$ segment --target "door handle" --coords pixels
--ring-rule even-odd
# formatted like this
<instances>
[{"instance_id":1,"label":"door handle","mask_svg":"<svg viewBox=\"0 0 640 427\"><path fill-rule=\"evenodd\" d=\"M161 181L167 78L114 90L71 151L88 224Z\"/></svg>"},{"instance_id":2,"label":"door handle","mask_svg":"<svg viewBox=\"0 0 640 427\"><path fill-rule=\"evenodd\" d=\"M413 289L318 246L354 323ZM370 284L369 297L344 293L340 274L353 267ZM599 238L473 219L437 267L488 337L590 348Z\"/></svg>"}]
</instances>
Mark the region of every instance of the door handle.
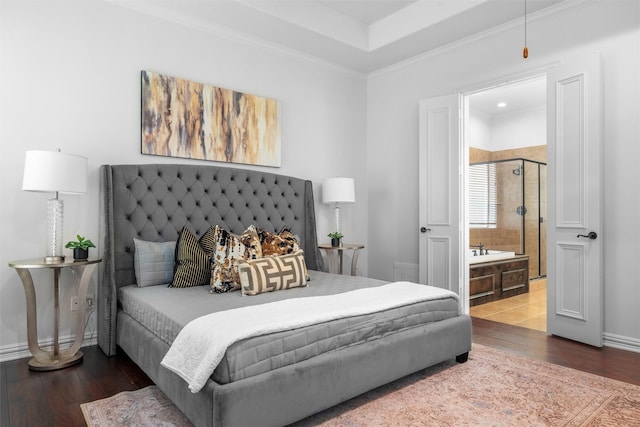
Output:
<instances>
[{"instance_id":1,"label":"door handle","mask_svg":"<svg viewBox=\"0 0 640 427\"><path fill-rule=\"evenodd\" d=\"M596 232L591 231L586 235L579 234L577 235L578 239L580 237L588 238L592 240L598 239L597 238L598 236Z\"/></svg>"},{"instance_id":2,"label":"door handle","mask_svg":"<svg viewBox=\"0 0 640 427\"><path fill-rule=\"evenodd\" d=\"M421 233L425 233L431 231L431 229L430 228L422 227L421 226L420 231Z\"/></svg>"}]
</instances>

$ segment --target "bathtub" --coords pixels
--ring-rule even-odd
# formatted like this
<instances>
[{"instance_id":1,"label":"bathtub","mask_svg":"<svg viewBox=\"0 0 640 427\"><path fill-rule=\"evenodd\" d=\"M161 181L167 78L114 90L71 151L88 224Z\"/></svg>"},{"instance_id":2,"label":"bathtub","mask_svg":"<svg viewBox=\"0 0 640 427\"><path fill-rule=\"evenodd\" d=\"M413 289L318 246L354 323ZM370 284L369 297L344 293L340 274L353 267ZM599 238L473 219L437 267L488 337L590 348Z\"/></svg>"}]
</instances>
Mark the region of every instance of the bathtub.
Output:
<instances>
[{"instance_id":1,"label":"bathtub","mask_svg":"<svg viewBox=\"0 0 640 427\"><path fill-rule=\"evenodd\" d=\"M487 262L496 261L512 258L515 256L515 252L509 251L488 250L486 255L473 255L474 248L469 249L468 256L470 265ZM475 249L476 254L479 254L479 249Z\"/></svg>"}]
</instances>

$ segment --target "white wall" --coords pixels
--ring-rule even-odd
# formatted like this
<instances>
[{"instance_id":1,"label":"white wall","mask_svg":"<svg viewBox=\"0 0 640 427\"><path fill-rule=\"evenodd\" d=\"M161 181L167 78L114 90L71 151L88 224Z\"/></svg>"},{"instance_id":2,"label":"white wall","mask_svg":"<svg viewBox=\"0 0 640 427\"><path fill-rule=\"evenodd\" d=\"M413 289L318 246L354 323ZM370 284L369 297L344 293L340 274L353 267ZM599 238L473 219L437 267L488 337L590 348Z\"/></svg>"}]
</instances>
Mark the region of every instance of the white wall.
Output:
<instances>
[{"instance_id":1,"label":"white wall","mask_svg":"<svg viewBox=\"0 0 640 427\"><path fill-rule=\"evenodd\" d=\"M140 155L140 70L149 70L277 99L282 102L282 168L253 168L311 179L314 183L319 239L327 242L333 216L330 206L320 204L320 186L323 179L332 176L355 177L357 203L343 206L344 230L350 241L367 243L367 196L366 165L360 161L365 152L366 120L366 81L363 75L231 41L222 37L144 15L104 2L52 1L42 2L2 0L0 19L0 139L2 146L0 171L0 358L12 357L26 348L25 299L21 283L15 271L7 266L10 260L44 256L46 201L51 195L21 192L24 152L30 149L56 149L89 157L89 194L84 196L62 196L65 203L64 242L79 233L98 240L98 169L101 164L195 162L187 160ZM51 341L53 334L53 316L51 272L38 271L35 275L41 341ZM63 286L61 318L63 338L72 333L69 300L76 290ZM367 274L367 255L360 258L360 274ZM63 281L69 281L69 271L63 271ZM89 290L96 289L94 277Z\"/></svg>"},{"instance_id":2,"label":"white wall","mask_svg":"<svg viewBox=\"0 0 640 427\"><path fill-rule=\"evenodd\" d=\"M546 108L540 108L536 107L492 115L487 114L471 108L469 112L469 129L468 140L469 146L489 151L496 151L513 149L532 146L546 145Z\"/></svg>"},{"instance_id":3,"label":"white wall","mask_svg":"<svg viewBox=\"0 0 640 427\"><path fill-rule=\"evenodd\" d=\"M640 276L640 222L637 214L640 209L640 193L636 188L640 180L640 83L640 2L616 0L585 3L551 16L532 18L528 26L529 59L524 61L521 56L523 35L520 26L486 34L467 43L370 76L368 80L367 133L369 180L369 276L392 280L394 262L418 264L418 103L421 99L489 86L497 80L534 71L570 57L600 52L603 70L604 218L604 266L605 340L619 340L640 349L640 311L637 307L640 300L640 288L637 284Z\"/></svg>"},{"instance_id":4,"label":"white wall","mask_svg":"<svg viewBox=\"0 0 640 427\"><path fill-rule=\"evenodd\" d=\"M342 175L356 178L357 203L343 206L343 225L348 239L368 245L359 263L361 274L392 280L394 261L418 264L418 101L552 64L569 56L601 51L604 81L604 153L605 331L639 345L640 262L639 192L632 190L640 181L640 89L638 81L640 56L639 7L635 0L618 0L590 3L561 14L531 21L528 28L529 60L521 60L522 28L488 34L473 42L385 72L375 73L366 82L361 75L237 43L222 37L167 22L101 2L0 0L0 191L0 358L26 349L25 301L20 280L7 264L10 260L37 257L44 252L46 195L20 191L24 154L27 149L56 149L88 156L90 164L90 188L87 196L65 196L66 240L79 232L95 239L98 234L98 166L107 163L196 162L139 155L139 71L147 69L281 100L283 107L283 167L274 171L314 180L320 241L331 228L331 207L319 204L320 184L325 177ZM53 314L50 274L36 273L40 335L44 341L51 339ZM71 333L68 301L74 290L64 288L62 314L63 335Z\"/></svg>"},{"instance_id":5,"label":"white wall","mask_svg":"<svg viewBox=\"0 0 640 427\"><path fill-rule=\"evenodd\" d=\"M535 146L546 145L546 108L534 108L505 113L494 116L491 122L491 146L490 151L496 151Z\"/></svg>"},{"instance_id":6,"label":"white wall","mask_svg":"<svg viewBox=\"0 0 640 427\"><path fill-rule=\"evenodd\" d=\"M490 115L477 110L469 109L469 123L468 127L469 131L467 137L469 146L483 150L492 151L492 136L491 117Z\"/></svg>"}]
</instances>

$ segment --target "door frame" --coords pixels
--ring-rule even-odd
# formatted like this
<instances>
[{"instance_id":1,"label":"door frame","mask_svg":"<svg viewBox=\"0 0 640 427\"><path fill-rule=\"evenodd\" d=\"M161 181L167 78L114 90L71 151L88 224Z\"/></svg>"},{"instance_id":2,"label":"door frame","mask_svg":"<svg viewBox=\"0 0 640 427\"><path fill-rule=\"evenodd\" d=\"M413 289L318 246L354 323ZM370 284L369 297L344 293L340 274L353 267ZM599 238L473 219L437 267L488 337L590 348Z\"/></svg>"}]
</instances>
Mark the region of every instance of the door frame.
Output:
<instances>
[{"instance_id":1,"label":"door frame","mask_svg":"<svg viewBox=\"0 0 640 427\"><path fill-rule=\"evenodd\" d=\"M547 77L547 117L555 111L560 100L566 100L566 107L561 117L566 118L567 132L568 150L578 151L582 160L586 159L581 150L598 153L601 149L602 139L598 126L585 128L589 120L600 123L602 119L600 99L602 81L600 75L600 61L597 55L590 60L576 59L556 62L548 66L478 84L464 89L454 90L450 97L458 97L457 106L448 106L449 110L456 108L460 112L458 144L458 168L456 179L459 184L457 197L461 202L459 212L460 239L462 243L458 249L458 276L464 283L458 283L462 312L469 314L468 296L469 292L468 271L469 267L468 248L469 243L468 206L468 160L469 142L468 96L495 87L538 77ZM550 322L551 317L547 316L547 328L551 333L601 347L604 332L603 325L602 274L602 254L598 251L590 251L591 256L599 254L595 267L587 272L583 267L594 264L585 259L590 253L583 248L582 252L570 258L572 262L566 265L567 277L578 278L562 284L567 292L559 296L554 271L547 262L547 277L551 277L551 284L547 288L548 309L552 311L554 323ZM559 313L549 301L556 302L560 297L569 311L576 311L574 306L585 307L584 301L591 300L592 293L597 302L590 301L589 308L594 315L586 316L587 310L580 311L580 320L586 322L578 326L554 320L568 318L565 312ZM601 202L601 183L597 188L597 195L587 198L585 183L579 179L569 179L568 195L573 197L568 206L574 206L573 201L577 195L588 201L594 197ZM601 228L602 217L593 215L590 222L579 221L585 228ZM558 242L548 238L547 247L547 261L556 255ZM550 195L547 201L547 211L557 215L558 201ZM551 130L556 117L550 118L552 124L547 124L548 146L550 137L554 142L556 129ZM557 183L552 179L547 179L547 195L555 194ZM572 84L571 90L559 98L558 87L568 83ZM599 335L595 341L591 339L596 331L587 324L598 325ZM594 232L587 235L588 230L576 237L598 238ZM576 227L557 227L554 222L554 228L571 228L573 234ZM585 174L580 170L578 176L584 180ZM550 94L553 94L553 108L549 109L551 105ZM554 144L552 153L557 153L558 147ZM548 165L552 168L559 167L555 162ZM586 217L581 206L580 218ZM554 79L554 87L550 86L550 78ZM598 270L600 274L591 274L591 270ZM591 190L596 189L595 185L590 181ZM564 76L559 81L556 74ZM602 173L600 166L597 177ZM452 167L451 176L455 173ZM423 133L421 122L420 132ZM571 158L577 157L570 153Z\"/></svg>"},{"instance_id":2,"label":"door frame","mask_svg":"<svg viewBox=\"0 0 640 427\"><path fill-rule=\"evenodd\" d=\"M463 223L463 241L460 250L460 259L465 259L460 264L460 277L464 278L461 288L465 290L460 294L465 296L462 306L466 314L469 314L470 309L469 298L469 258L467 249L470 243L469 234L468 202L469 203L468 189L469 181L469 140L468 136L469 120L469 96L482 92L500 87L519 83L544 77L546 78L548 74L548 70L556 66L556 63L542 67L537 68L525 73L520 73L504 76L484 82L480 82L468 87L454 91L461 95L462 100L461 111L462 146L461 153L461 172L463 184L461 190L460 200L464 207L463 211L465 217ZM555 201L548 200L546 204L555 203Z\"/></svg>"}]
</instances>

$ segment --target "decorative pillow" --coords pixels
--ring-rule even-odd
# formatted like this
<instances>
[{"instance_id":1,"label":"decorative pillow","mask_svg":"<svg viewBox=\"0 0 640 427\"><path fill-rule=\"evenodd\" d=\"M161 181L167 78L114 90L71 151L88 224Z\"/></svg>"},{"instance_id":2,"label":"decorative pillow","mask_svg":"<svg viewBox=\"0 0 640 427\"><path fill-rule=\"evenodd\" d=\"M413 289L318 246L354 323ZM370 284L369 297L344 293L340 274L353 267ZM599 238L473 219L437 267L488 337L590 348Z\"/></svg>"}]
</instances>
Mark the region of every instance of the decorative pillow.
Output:
<instances>
[{"instance_id":1,"label":"decorative pillow","mask_svg":"<svg viewBox=\"0 0 640 427\"><path fill-rule=\"evenodd\" d=\"M249 259L257 259L263 256L261 244L257 229L254 225L250 225L240 236L238 236L241 242L246 248L246 257Z\"/></svg>"},{"instance_id":2,"label":"decorative pillow","mask_svg":"<svg viewBox=\"0 0 640 427\"><path fill-rule=\"evenodd\" d=\"M185 227L181 232L176 245L175 256L175 266L174 275L170 287L181 288L202 285L209 283L211 275L211 253L206 251L203 246L208 247L213 238L214 228L209 228L199 240Z\"/></svg>"},{"instance_id":3,"label":"decorative pillow","mask_svg":"<svg viewBox=\"0 0 640 427\"><path fill-rule=\"evenodd\" d=\"M171 283L173 277L176 245L176 241L162 242L153 242L141 240L134 238L134 264L137 286L141 287Z\"/></svg>"},{"instance_id":4,"label":"decorative pillow","mask_svg":"<svg viewBox=\"0 0 640 427\"><path fill-rule=\"evenodd\" d=\"M262 248L262 256L277 255L275 256L297 253L300 249L300 248L297 236L293 234L288 226L284 226L277 235L265 230L260 230L259 235Z\"/></svg>"},{"instance_id":5,"label":"decorative pillow","mask_svg":"<svg viewBox=\"0 0 640 427\"><path fill-rule=\"evenodd\" d=\"M240 283L238 275L238 263L241 261L257 259L262 256L262 252L259 238L255 226L251 225L239 236L235 235L216 225L214 233L215 251L213 252L211 268L211 280L210 285L213 292L218 293L228 292L233 290L240 289Z\"/></svg>"},{"instance_id":6,"label":"decorative pillow","mask_svg":"<svg viewBox=\"0 0 640 427\"><path fill-rule=\"evenodd\" d=\"M261 293L293 288L307 285L307 274L305 261L302 251L296 253L282 256L271 256L258 259L241 262L238 267L239 271L239 276L243 295L257 295Z\"/></svg>"}]
</instances>

